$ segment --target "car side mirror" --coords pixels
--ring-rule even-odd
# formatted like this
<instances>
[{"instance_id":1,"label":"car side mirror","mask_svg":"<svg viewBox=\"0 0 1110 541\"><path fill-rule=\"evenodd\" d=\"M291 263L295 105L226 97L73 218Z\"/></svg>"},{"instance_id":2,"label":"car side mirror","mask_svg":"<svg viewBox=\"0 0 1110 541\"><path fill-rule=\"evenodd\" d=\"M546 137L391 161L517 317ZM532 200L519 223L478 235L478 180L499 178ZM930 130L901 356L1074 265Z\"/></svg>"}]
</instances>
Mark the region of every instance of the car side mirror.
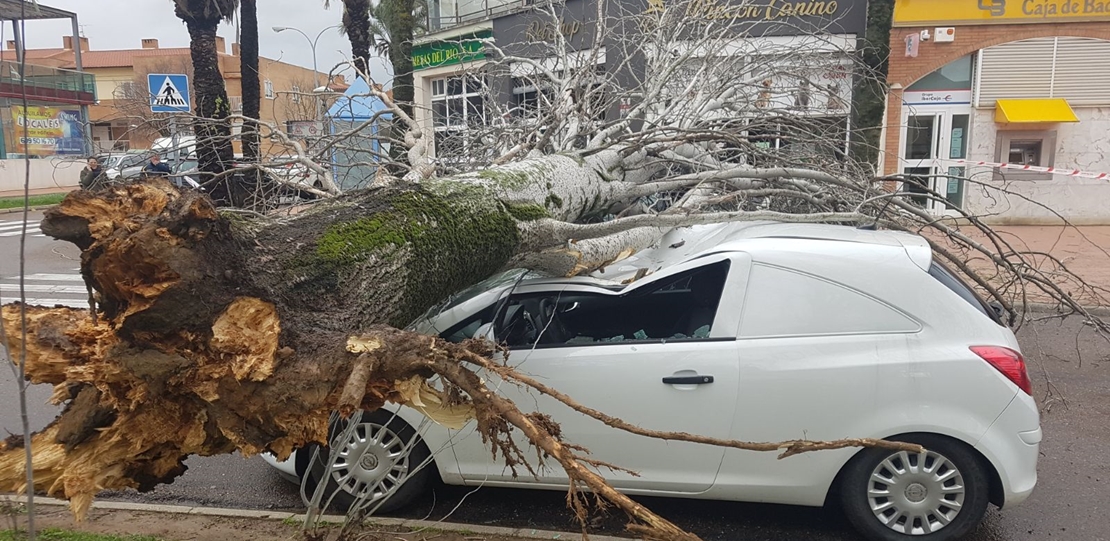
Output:
<instances>
[{"instance_id":1,"label":"car side mirror","mask_svg":"<svg viewBox=\"0 0 1110 541\"><path fill-rule=\"evenodd\" d=\"M996 302L991 302L987 304L994 312L999 318L1003 318L1005 315L1005 309L1000 303Z\"/></svg>"}]
</instances>

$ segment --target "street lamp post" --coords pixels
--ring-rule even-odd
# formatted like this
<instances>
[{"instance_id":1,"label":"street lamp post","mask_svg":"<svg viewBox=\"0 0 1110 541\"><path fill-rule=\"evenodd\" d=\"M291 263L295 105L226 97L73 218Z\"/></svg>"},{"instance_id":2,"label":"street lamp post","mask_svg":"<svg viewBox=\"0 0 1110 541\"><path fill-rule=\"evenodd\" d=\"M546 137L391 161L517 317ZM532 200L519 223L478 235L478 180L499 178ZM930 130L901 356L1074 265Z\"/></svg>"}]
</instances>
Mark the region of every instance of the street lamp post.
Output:
<instances>
[{"instance_id":1,"label":"street lamp post","mask_svg":"<svg viewBox=\"0 0 1110 541\"><path fill-rule=\"evenodd\" d=\"M318 77L318 73L316 51L316 46L318 41L327 30L340 27L342 25L336 24L322 29L317 35L315 39L310 38L307 34L299 29L291 27L275 26L271 28L276 34L286 30L292 30L302 35L309 42L312 54L314 85L314 89L320 88ZM320 112L322 102L317 96L317 103L316 112L317 120L319 120L321 115Z\"/></svg>"}]
</instances>

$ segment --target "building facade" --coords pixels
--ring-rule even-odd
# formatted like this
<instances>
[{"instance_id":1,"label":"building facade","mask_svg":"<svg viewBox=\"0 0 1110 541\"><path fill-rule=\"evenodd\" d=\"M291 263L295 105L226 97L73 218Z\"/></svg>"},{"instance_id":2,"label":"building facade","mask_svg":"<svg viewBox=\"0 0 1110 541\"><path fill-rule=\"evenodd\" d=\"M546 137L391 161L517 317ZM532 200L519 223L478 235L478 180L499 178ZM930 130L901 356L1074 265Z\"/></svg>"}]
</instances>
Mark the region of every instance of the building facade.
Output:
<instances>
[{"instance_id":1,"label":"building facade","mask_svg":"<svg viewBox=\"0 0 1110 541\"><path fill-rule=\"evenodd\" d=\"M953 214L956 207L995 223L1032 224L1060 223L1060 216L1076 224L1110 224L1110 217L1110 123L1110 70L1105 69L1110 53L1110 3L1094 0L896 0L888 81L891 90L888 97L881 168L887 175L905 175L900 189L921 194L913 200L937 215Z\"/></svg>"},{"instance_id":2,"label":"building facade","mask_svg":"<svg viewBox=\"0 0 1110 541\"><path fill-rule=\"evenodd\" d=\"M142 39L140 48L120 50L91 50L88 38L80 38L76 46L80 48L84 72L95 76L96 103L89 106L90 133L94 153L148 148L155 139L169 135L169 115L151 113L146 78L149 73L181 73L192 75L192 64L188 47L162 48L157 39ZM319 104L320 97L312 93L316 81L329 81L326 74L276 60L259 58L261 104L260 119L288 132L292 123L320 120L326 105ZM234 113L242 113L242 79L238 44L232 44L229 52L225 39L218 36L216 44L220 68ZM65 35L60 48L26 50L28 62L45 68L70 69L75 63L74 39ZM8 42L2 56L5 63L15 58L15 42ZM331 90L341 92L347 87L341 76L327 83ZM268 153L271 142L263 140L263 151ZM236 139L235 152L241 152L241 143Z\"/></svg>"},{"instance_id":3,"label":"building facade","mask_svg":"<svg viewBox=\"0 0 1110 541\"><path fill-rule=\"evenodd\" d=\"M829 132L841 157L847 144L854 71L852 64L858 38L866 29L867 0L785 2L780 0L623 0L598 4L597 0L572 0L543 4L532 0L466 0L430 4L428 32L414 47L414 89L417 121L434 141L438 158L467 154L469 135L483 126L510 120L526 126L529 118L538 116L553 91L549 75L575 71L581 87L570 90L577 99L598 99L606 104L596 120L619 118L635 106L639 89L653 76L647 55L655 53L651 40L679 49L705 46L705 38L680 31L660 41L661 28L645 26L651 15L668 12L685 20L718 24L719 35L704 53L683 54L690 66L682 66L667 80L675 83L667 99L680 98L683 84L714 55L713 63L734 75L738 70L760 87L737 99L748 101L737 116L762 119L745 132L750 139L770 150L783 150L795 140L789 130L816 126ZM772 117L782 117L784 122L767 122Z\"/></svg>"}]
</instances>

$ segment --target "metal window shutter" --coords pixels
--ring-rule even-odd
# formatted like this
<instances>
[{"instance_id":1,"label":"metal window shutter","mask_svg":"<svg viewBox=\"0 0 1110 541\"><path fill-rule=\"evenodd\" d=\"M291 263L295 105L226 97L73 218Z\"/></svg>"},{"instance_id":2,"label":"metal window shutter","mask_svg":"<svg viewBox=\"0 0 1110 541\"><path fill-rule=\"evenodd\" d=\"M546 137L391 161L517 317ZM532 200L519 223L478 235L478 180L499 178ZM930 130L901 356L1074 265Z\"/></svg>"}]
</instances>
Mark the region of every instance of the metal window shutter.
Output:
<instances>
[{"instance_id":1,"label":"metal window shutter","mask_svg":"<svg viewBox=\"0 0 1110 541\"><path fill-rule=\"evenodd\" d=\"M1053 97L1064 98L1073 106L1093 106L1110 104L1110 70L1106 66L1107 59L1110 59L1110 41L1089 38L1062 37L1058 39Z\"/></svg>"},{"instance_id":2,"label":"metal window shutter","mask_svg":"<svg viewBox=\"0 0 1110 541\"><path fill-rule=\"evenodd\" d=\"M1037 38L1012 42L984 49L982 53L982 63L979 90L979 107L993 107L997 99L1043 98L1050 97L1054 46L1055 38Z\"/></svg>"}]
</instances>

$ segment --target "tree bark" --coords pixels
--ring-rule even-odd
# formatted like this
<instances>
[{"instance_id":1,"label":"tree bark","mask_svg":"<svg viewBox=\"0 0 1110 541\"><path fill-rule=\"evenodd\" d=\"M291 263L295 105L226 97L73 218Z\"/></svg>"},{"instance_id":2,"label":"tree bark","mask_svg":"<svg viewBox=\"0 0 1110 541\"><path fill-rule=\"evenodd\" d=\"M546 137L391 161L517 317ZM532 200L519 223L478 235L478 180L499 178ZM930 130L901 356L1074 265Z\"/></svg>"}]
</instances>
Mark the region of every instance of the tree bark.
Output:
<instances>
[{"instance_id":1,"label":"tree bark","mask_svg":"<svg viewBox=\"0 0 1110 541\"><path fill-rule=\"evenodd\" d=\"M242 85L243 115L251 119L244 122L242 133L244 158L250 163L258 160L260 149L259 125L257 121L260 117L260 105L261 95L259 70L259 50L257 12L257 0L241 0L240 11L241 35L240 52Z\"/></svg>"},{"instance_id":2,"label":"tree bark","mask_svg":"<svg viewBox=\"0 0 1110 541\"><path fill-rule=\"evenodd\" d=\"M392 7L391 12L389 30L391 43L389 48L390 58L394 73L393 84L393 98L406 114L413 117L414 97L412 51L416 22L414 18L414 0L390 0L397 5Z\"/></svg>"},{"instance_id":3,"label":"tree bark","mask_svg":"<svg viewBox=\"0 0 1110 541\"><path fill-rule=\"evenodd\" d=\"M84 310L31 308L27 344L18 344L18 330L8 334L13 351L27 347L29 380L56 385L55 400L73 400L58 420L35 437L36 488L72 500L75 512L82 515L98 489L129 487L149 489L182 473L188 454L210 455L240 450L248 455L268 450L285 457L294 447L326 438L328 413L336 409L356 354L349 352L348 338L360 334L381 342L381 358L359 397L357 408L373 410L395 395L394 382L431 376L426 342L391 333L382 324L400 326L455 289L495 271L508 260L518 239L513 218L502 208L477 196L433 194L423 190L381 189L339 199L283 223L259 229L240 228L220 216L207 198L195 192L178 193L164 180L155 180L96 192L76 191L43 219L44 232L82 247L82 274L97 293L99 318L94 322ZM19 453L6 452L23 444L10 438L0 449L0 486L14 489L23 470ZM17 308L9 305L2 312L8 329L20 329ZM448 358L462 351L437 343Z\"/></svg>"},{"instance_id":4,"label":"tree bark","mask_svg":"<svg viewBox=\"0 0 1110 541\"><path fill-rule=\"evenodd\" d=\"M370 0L343 0L344 9L342 21L343 27L350 41L352 48L352 58L357 72L356 76L361 77L365 74L369 75L367 62L370 57L370 51L373 37L370 27L370 21L371 5Z\"/></svg>"},{"instance_id":5,"label":"tree bark","mask_svg":"<svg viewBox=\"0 0 1110 541\"><path fill-rule=\"evenodd\" d=\"M18 344L18 332L8 332L10 348L28 347L30 380L56 385L55 401L74 400L57 422L36 437L36 464L42 464L36 488L71 499L80 514L98 489L128 487L148 489L183 472L187 455L271 451L282 457L298 445L325 440L328 413L336 408L355 358L348 338L368 333L391 353L376 365L359 408L374 409L385 399L396 399L395 382L433 375L428 361L485 353L484 346L451 346L421 338L418 353L408 335L389 334L383 326L403 327L444 297L503 268L518 252L541 249L547 242L531 233L538 218L574 220L598 211L601 202L619 200L634 185L598 174L620 162L619 152L600 152L588 158L552 156L416 186L400 185L347 194L275 223L250 224L220 216L208 198L198 192L179 192L163 180L112 186L97 192L75 191L43 218L42 231L82 248L82 275L96 293L98 319L74 309L32 309L27 344ZM19 453L6 452L23 443L11 439L0 450L0 487L18 486ZM18 311L7 305L3 313L7 329L19 329ZM568 265L586 268L579 257ZM487 431L500 424L485 420Z\"/></svg>"},{"instance_id":6,"label":"tree bark","mask_svg":"<svg viewBox=\"0 0 1110 541\"><path fill-rule=\"evenodd\" d=\"M232 202L232 183L220 175L232 164L233 154L229 121L230 106L219 64L219 59L216 49L216 35L219 22L234 13L235 2L206 0L178 0L175 5L175 13L185 23L190 35L190 54L194 69L193 90L195 102L195 119L194 130L197 140L198 168L209 180L218 178L210 188L213 199Z\"/></svg>"}]
</instances>

